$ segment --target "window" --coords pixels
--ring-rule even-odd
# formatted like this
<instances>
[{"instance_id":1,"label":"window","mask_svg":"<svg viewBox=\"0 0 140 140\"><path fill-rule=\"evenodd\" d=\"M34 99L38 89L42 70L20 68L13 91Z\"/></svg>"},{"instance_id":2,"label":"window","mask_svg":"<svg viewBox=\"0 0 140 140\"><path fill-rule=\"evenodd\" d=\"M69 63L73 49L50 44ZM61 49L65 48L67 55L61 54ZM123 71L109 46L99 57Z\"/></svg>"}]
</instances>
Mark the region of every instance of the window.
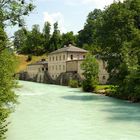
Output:
<instances>
[{"instance_id":1,"label":"window","mask_svg":"<svg viewBox=\"0 0 140 140\"><path fill-rule=\"evenodd\" d=\"M56 71L57 69L57 64L56 66Z\"/></svg>"},{"instance_id":2,"label":"window","mask_svg":"<svg viewBox=\"0 0 140 140\"><path fill-rule=\"evenodd\" d=\"M56 57L56 62L57 60L57 55Z\"/></svg>"},{"instance_id":3,"label":"window","mask_svg":"<svg viewBox=\"0 0 140 140\"><path fill-rule=\"evenodd\" d=\"M46 71L48 71L48 68L46 68Z\"/></svg>"},{"instance_id":4,"label":"window","mask_svg":"<svg viewBox=\"0 0 140 140\"><path fill-rule=\"evenodd\" d=\"M103 80L107 79L105 78L107 77L103 76Z\"/></svg>"},{"instance_id":5,"label":"window","mask_svg":"<svg viewBox=\"0 0 140 140\"><path fill-rule=\"evenodd\" d=\"M44 71L44 68L42 68L42 71Z\"/></svg>"},{"instance_id":6,"label":"window","mask_svg":"<svg viewBox=\"0 0 140 140\"><path fill-rule=\"evenodd\" d=\"M63 65L63 70L65 70L65 65Z\"/></svg>"},{"instance_id":7,"label":"window","mask_svg":"<svg viewBox=\"0 0 140 140\"><path fill-rule=\"evenodd\" d=\"M61 70L61 65L59 65L59 70Z\"/></svg>"},{"instance_id":8,"label":"window","mask_svg":"<svg viewBox=\"0 0 140 140\"><path fill-rule=\"evenodd\" d=\"M53 57L53 62L54 60L54 55Z\"/></svg>"},{"instance_id":9,"label":"window","mask_svg":"<svg viewBox=\"0 0 140 140\"><path fill-rule=\"evenodd\" d=\"M61 56L59 56L59 60L61 61Z\"/></svg>"},{"instance_id":10,"label":"window","mask_svg":"<svg viewBox=\"0 0 140 140\"><path fill-rule=\"evenodd\" d=\"M83 55L83 60L85 57L85 55Z\"/></svg>"},{"instance_id":11,"label":"window","mask_svg":"<svg viewBox=\"0 0 140 140\"><path fill-rule=\"evenodd\" d=\"M65 60L65 55L63 55L63 60Z\"/></svg>"},{"instance_id":12,"label":"window","mask_svg":"<svg viewBox=\"0 0 140 140\"><path fill-rule=\"evenodd\" d=\"M73 55L71 55L71 60L73 60Z\"/></svg>"}]
</instances>

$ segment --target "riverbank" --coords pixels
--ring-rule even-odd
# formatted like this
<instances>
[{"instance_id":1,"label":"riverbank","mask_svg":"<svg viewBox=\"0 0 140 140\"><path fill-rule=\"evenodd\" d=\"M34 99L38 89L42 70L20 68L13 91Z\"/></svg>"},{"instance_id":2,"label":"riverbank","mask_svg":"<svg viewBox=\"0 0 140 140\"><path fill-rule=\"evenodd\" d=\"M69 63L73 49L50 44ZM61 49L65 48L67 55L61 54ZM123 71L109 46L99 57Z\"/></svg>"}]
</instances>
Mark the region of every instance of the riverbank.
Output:
<instances>
[{"instance_id":1,"label":"riverbank","mask_svg":"<svg viewBox=\"0 0 140 140\"><path fill-rule=\"evenodd\" d=\"M128 96L127 94L123 94L123 95L116 92L116 87L112 85L97 85L94 91L92 92L96 94L101 94L107 96L116 98L124 100L128 100L134 103L140 102L140 100L136 98L135 98L132 96Z\"/></svg>"}]
</instances>

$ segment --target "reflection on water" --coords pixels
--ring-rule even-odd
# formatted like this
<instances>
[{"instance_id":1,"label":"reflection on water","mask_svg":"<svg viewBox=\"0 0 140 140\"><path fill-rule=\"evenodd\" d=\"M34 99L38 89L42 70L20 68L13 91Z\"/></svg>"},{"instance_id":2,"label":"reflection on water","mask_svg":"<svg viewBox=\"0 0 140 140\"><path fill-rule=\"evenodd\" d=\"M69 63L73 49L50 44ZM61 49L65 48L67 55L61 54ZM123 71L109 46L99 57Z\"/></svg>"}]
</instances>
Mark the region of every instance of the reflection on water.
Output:
<instances>
[{"instance_id":1,"label":"reflection on water","mask_svg":"<svg viewBox=\"0 0 140 140\"><path fill-rule=\"evenodd\" d=\"M16 112L11 115L10 121L12 122L9 126L9 130L7 134L7 140L140 140L140 104L133 104L126 101L119 100L104 96L81 92L80 89L74 89L66 87L61 86L49 85L27 82L20 81L20 84L23 84L22 88L16 91L19 97L20 104L16 108Z\"/></svg>"}]
</instances>

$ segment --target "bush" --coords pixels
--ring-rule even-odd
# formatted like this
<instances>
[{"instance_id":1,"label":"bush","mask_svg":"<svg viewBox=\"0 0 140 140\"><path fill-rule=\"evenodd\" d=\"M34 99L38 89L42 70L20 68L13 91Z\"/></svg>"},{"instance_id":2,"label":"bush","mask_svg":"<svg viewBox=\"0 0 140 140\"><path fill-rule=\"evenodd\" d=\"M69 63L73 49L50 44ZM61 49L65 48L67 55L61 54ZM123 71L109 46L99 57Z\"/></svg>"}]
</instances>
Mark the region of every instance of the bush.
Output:
<instances>
[{"instance_id":1,"label":"bush","mask_svg":"<svg viewBox=\"0 0 140 140\"><path fill-rule=\"evenodd\" d=\"M79 84L77 80L70 80L69 82L69 86L73 88L78 88L79 86Z\"/></svg>"},{"instance_id":2,"label":"bush","mask_svg":"<svg viewBox=\"0 0 140 140\"><path fill-rule=\"evenodd\" d=\"M82 84L83 91L89 92L93 92L95 90L96 86L96 84L94 84L94 83L90 81L84 80Z\"/></svg>"},{"instance_id":3,"label":"bush","mask_svg":"<svg viewBox=\"0 0 140 140\"><path fill-rule=\"evenodd\" d=\"M82 63L81 67L84 72L83 73L84 78L85 76L85 80L83 82L82 87L83 85L83 90L89 92L95 91L94 90L95 88L98 83L98 76L99 68L98 63L95 57L93 56L91 56L93 55L89 53L89 55L88 53L85 59Z\"/></svg>"},{"instance_id":4,"label":"bush","mask_svg":"<svg viewBox=\"0 0 140 140\"><path fill-rule=\"evenodd\" d=\"M32 55L28 55L28 57L26 61L28 62L32 60Z\"/></svg>"}]
</instances>

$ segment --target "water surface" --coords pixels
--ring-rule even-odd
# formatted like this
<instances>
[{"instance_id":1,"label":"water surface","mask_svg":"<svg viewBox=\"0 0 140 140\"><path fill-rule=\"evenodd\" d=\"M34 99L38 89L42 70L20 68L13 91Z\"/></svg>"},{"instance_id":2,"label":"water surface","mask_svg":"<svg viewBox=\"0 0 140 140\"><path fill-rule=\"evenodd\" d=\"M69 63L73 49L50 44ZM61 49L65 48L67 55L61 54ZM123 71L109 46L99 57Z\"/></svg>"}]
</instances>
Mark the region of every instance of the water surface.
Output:
<instances>
[{"instance_id":1,"label":"water surface","mask_svg":"<svg viewBox=\"0 0 140 140\"><path fill-rule=\"evenodd\" d=\"M9 130L7 136L7 140L140 140L140 104L133 104L126 101L119 100L99 95L82 92L78 89L69 88L69 87L50 85L28 82L19 81L23 88L17 89L16 93L20 96L19 97L20 104L16 107L16 111L11 115L10 120L12 122L9 126Z\"/></svg>"}]
</instances>

